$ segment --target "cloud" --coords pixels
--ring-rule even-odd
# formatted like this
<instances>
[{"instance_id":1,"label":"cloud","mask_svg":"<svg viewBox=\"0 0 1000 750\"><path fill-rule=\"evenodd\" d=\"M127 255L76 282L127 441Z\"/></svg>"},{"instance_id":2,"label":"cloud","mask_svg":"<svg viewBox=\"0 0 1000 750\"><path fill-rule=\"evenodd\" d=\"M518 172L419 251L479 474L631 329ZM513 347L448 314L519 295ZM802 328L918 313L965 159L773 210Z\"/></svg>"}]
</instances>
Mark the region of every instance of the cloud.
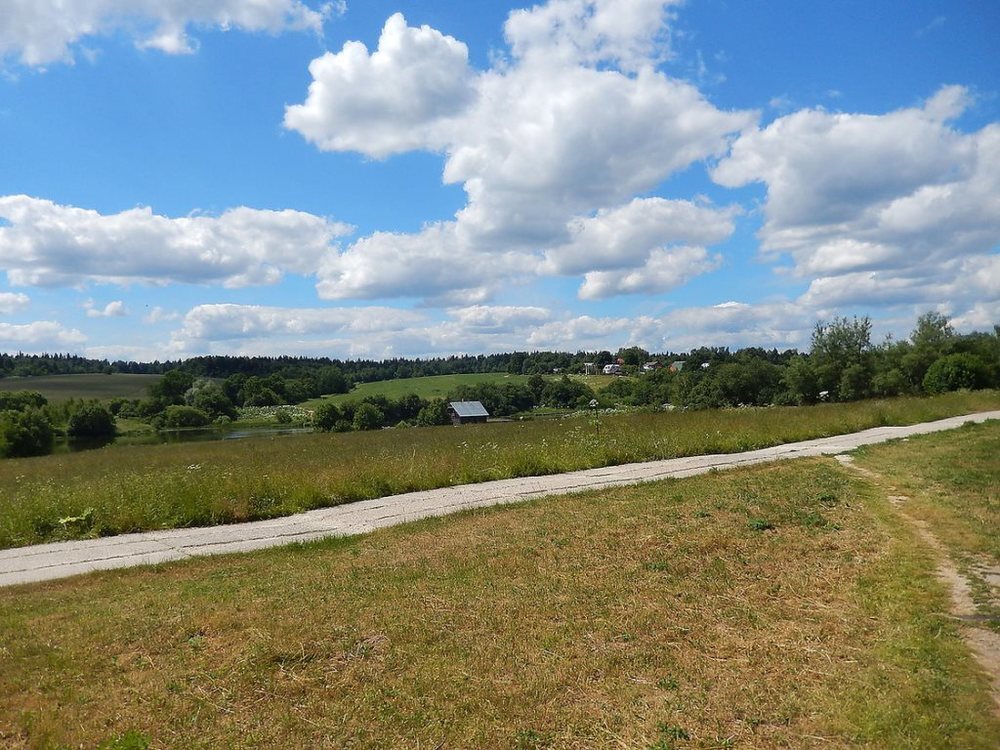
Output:
<instances>
[{"instance_id":1,"label":"cloud","mask_svg":"<svg viewBox=\"0 0 1000 750\"><path fill-rule=\"evenodd\" d=\"M567 225L568 241L546 251L545 270L554 273L570 274L591 270L606 270L638 267L648 260L652 252L670 246L695 244L710 245L725 241L733 232L733 217L737 210L733 208L720 210L686 201L657 198L635 199L623 206L599 210L595 215L573 219Z\"/></svg>"},{"instance_id":2,"label":"cloud","mask_svg":"<svg viewBox=\"0 0 1000 750\"><path fill-rule=\"evenodd\" d=\"M627 70L635 70L668 56L668 7L682 4L679 0L552 0L545 4L526 9L512 11L504 27L506 37L515 58L531 62L534 57L542 58L545 64L560 63L566 65L613 63Z\"/></svg>"},{"instance_id":3,"label":"cloud","mask_svg":"<svg viewBox=\"0 0 1000 750\"><path fill-rule=\"evenodd\" d=\"M878 115L832 114L819 110L805 110L778 119L767 127L742 135L711 174L717 183L734 188L759 180L767 186L764 226L760 234L765 251L790 253L801 274L832 273L905 266L916 260L990 251L1000 239L1000 128L995 123L974 134L962 134L947 124L968 106L969 93L960 87L945 87L919 107Z\"/></svg>"},{"instance_id":4,"label":"cloud","mask_svg":"<svg viewBox=\"0 0 1000 750\"><path fill-rule=\"evenodd\" d=\"M528 347L569 349L617 347L626 342L653 340L648 334L657 330L654 318L631 318L561 317L545 307L474 305L455 307L433 314L428 310L403 310L378 306L322 308L293 308L227 304L197 305L184 316L183 323L172 335L170 342L157 350L161 359L165 350L172 356L191 356L197 354L264 354L278 350L292 354L382 358L398 356L440 356L464 352L469 353L511 351ZM106 349L103 356L121 356L120 349Z\"/></svg>"},{"instance_id":5,"label":"cloud","mask_svg":"<svg viewBox=\"0 0 1000 750\"><path fill-rule=\"evenodd\" d=\"M968 309L951 319L951 323L956 330L964 332L979 331L992 331L1000 319L1000 301L995 300L990 302L978 302Z\"/></svg>"},{"instance_id":6,"label":"cloud","mask_svg":"<svg viewBox=\"0 0 1000 750\"><path fill-rule=\"evenodd\" d=\"M790 255L796 275L813 279L803 300L813 305L925 303L937 296L963 305L975 294L996 298L996 286L977 284L975 274L995 264L995 254L1000 242L1000 125L993 123L973 133L962 133L950 125L972 102L968 90L958 86L945 86L920 106L879 115L833 114L820 110L804 110L778 119L766 127L743 134L711 174L716 182L732 188L759 181L766 185L765 222L759 234L765 256Z\"/></svg>"},{"instance_id":7,"label":"cloud","mask_svg":"<svg viewBox=\"0 0 1000 750\"><path fill-rule=\"evenodd\" d=\"M654 250L642 267L625 271L602 271L588 272L578 294L581 299L599 299L615 295L632 294L657 294L664 293L680 286L696 276L712 271L721 266L721 256L711 255L702 247L681 247L679 248Z\"/></svg>"},{"instance_id":8,"label":"cloud","mask_svg":"<svg viewBox=\"0 0 1000 750\"><path fill-rule=\"evenodd\" d=\"M819 309L832 309L848 306L889 306L903 304L934 304L946 302L951 311L964 311L979 302L995 302L1000 300L1000 255L978 255L934 264L930 267L918 265L889 272L859 272L818 278L812 281L808 289L800 298L803 303Z\"/></svg>"},{"instance_id":9,"label":"cloud","mask_svg":"<svg viewBox=\"0 0 1000 750\"><path fill-rule=\"evenodd\" d=\"M464 44L425 25L418 28L408 27L402 13L396 13L386 21L375 52L369 54L365 45L359 42L347 42L339 53L328 53L310 62L309 71L313 78L305 103L286 107L284 126L298 132L325 151L358 151L377 158L415 149L442 147L448 140L447 129L454 126L453 120L475 96L472 72L468 65L468 49Z\"/></svg>"},{"instance_id":10,"label":"cloud","mask_svg":"<svg viewBox=\"0 0 1000 750\"><path fill-rule=\"evenodd\" d=\"M609 342L626 340L631 338L630 334L636 323L628 318L600 318L584 315L565 320L555 321L539 326L532 330L526 342L530 348L563 350L599 349L611 346Z\"/></svg>"},{"instance_id":11,"label":"cloud","mask_svg":"<svg viewBox=\"0 0 1000 750\"><path fill-rule=\"evenodd\" d=\"M0 292L0 314L11 314L27 307L31 299L27 295L20 293L14 293Z\"/></svg>"},{"instance_id":12,"label":"cloud","mask_svg":"<svg viewBox=\"0 0 1000 750\"><path fill-rule=\"evenodd\" d=\"M0 323L0 350L12 351L14 350L34 353L72 348L76 349L87 340L86 336L77 329L68 329L58 322L52 321L35 321L24 324L16 324Z\"/></svg>"},{"instance_id":13,"label":"cloud","mask_svg":"<svg viewBox=\"0 0 1000 750\"><path fill-rule=\"evenodd\" d=\"M207 353L224 354L273 353L276 349L291 354L363 357L420 356L461 352L507 351L524 347L525 338L534 327L551 319L553 314L545 308L526 306L492 306L476 305L453 308L433 316L426 310L406 310L377 306L322 308L297 308L226 304L210 304L193 307L184 317L183 323L159 352L170 351L172 357Z\"/></svg>"},{"instance_id":14,"label":"cloud","mask_svg":"<svg viewBox=\"0 0 1000 750\"><path fill-rule=\"evenodd\" d=\"M808 347L812 329L822 317L803 303L782 301L751 304L734 301L728 301L717 305L683 308L671 311L658 321L663 349L681 352L703 346L725 346L733 348L752 346L772 347L781 349Z\"/></svg>"},{"instance_id":15,"label":"cloud","mask_svg":"<svg viewBox=\"0 0 1000 750\"><path fill-rule=\"evenodd\" d=\"M448 313L462 329L479 333L508 333L529 328L549 321L552 317L551 310L533 306L493 306L475 305L470 307L450 309Z\"/></svg>"},{"instance_id":16,"label":"cloud","mask_svg":"<svg viewBox=\"0 0 1000 750\"><path fill-rule=\"evenodd\" d=\"M8 0L4 3L3 22L0 26L0 60L16 58L25 66L42 66L53 62L72 62L74 48L81 40L123 32L134 38L137 47L158 49L170 55L192 52L196 43L188 36L188 28L194 26L276 34L288 30L306 30L321 33L324 20L335 12L344 10L344 3L326 3L315 9L299 0L114 0Z\"/></svg>"},{"instance_id":17,"label":"cloud","mask_svg":"<svg viewBox=\"0 0 1000 750\"><path fill-rule=\"evenodd\" d=\"M146 207L109 215L21 195L0 197L0 214L10 225L0 227L0 262L11 284L37 286L77 285L85 282L142 283L221 283L228 288L277 283L285 273L313 274L326 254L333 252L333 240L352 231L348 225L294 210L272 211L238 207L217 216L196 215L179 218L162 217Z\"/></svg>"},{"instance_id":18,"label":"cloud","mask_svg":"<svg viewBox=\"0 0 1000 750\"><path fill-rule=\"evenodd\" d=\"M143 322L147 324L154 325L162 322L166 322L178 320L182 317L180 313L166 310L160 306L155 306L143 317Z\"/></svg>"},{"instance_id":19,"label":"cloud","mask_svg":"<svg viewBox=\"0 0 1000 750\"><path fill-rule=\"evenodd\" d=\"M84 304L87 316L93 318L100 318L123 317L127 316L128 312L123 301L119 300L110 302L103 308L96 308L93 300L87 300Z\"/></svg>"},{"instance_id":20,"label":"cloud","mask_svg":"<svg viewBox=\"0 0 1000 750\"><path fill-rule=\"evenodd\" d=\"M468 201L452 221L437 223L413 234L379 233L361 239L323 265L318 288L323 298L376 298L399 295L449 299L456 293L487 300L491 286L539 273L577 273L614 268L642 268L662 244L716 241L732 231L727 209L709 209L681 201L633 200L692 163L725 154L732 135L754 124L757 113L716 109L693 85L669 77L654 67L665 53L669 2L646 0L555 0L531 10L511 13L505 31L513 58L496 62L490 70L472 73L462 44L427 27L409 28L400 14L389 19L374 54L355 42L312 63L313 82L305 103L287 108L285 124L325 150L351 149L377 158L409 148L444 152L443 182L463 185ZM610 249L596 247L600 228L626 216L646 222L632 244L623 239ZM410 48L427 47L425 67L410 69ZM700 232L686 219L706 220L710 228ZM486 284L477 268L490 268Z\"/></svg>"},{"instance_id":21,"label":"cloud","mask_svg":"<svg viewBox=\"0 0 1000 750\"><path fill-rule=\"evenodd\" d=\"M384 307L346 308L289 308L228 304L208 304L197 306L187 313L177 337L183 339L217 340L247 338L292 336L299 337L340 334L362 336L372 333L405 328L423 320L422 314L400 309Z\"/></svg>"},{"instance_id":22,"label":"cloud","mask_svg":"<svg viewBox=\"0 0 1000 750\"><path fill-rule=\"evenodd\" d=\"M357 241L342 253L326 255L319 268L317 289L320 297L326 299L408 297L454 300L453 291L462 290L461 298L470 301L483 301L491 295L497 286L512 277L534 274L538 261L530 253L512 251L489 253L464 236L454 222L443 222L430 225L417 234L378 232Z\"/></svg>"}]
</instances>

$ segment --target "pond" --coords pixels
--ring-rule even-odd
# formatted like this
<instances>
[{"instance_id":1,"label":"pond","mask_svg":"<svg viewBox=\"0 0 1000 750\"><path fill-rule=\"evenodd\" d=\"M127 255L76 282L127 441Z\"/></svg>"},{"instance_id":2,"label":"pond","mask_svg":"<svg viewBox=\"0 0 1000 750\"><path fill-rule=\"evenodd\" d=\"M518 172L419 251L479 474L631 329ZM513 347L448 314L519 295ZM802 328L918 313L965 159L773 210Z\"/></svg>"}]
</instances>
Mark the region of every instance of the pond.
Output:
<instances>
[{"instance_id":1,"label":"pond","mask_svg":"<svg viewBox=\"0 0 1000 750\"><path fill-rule=\"evenodd\" d=\"M313 428L305 427L271 426L251 427L237 427L228 429L215 427L200 429L154 431L122 435L111 438L60 438L55 445L54 453L69 453L96 449L111 445L155 445L169 443L179 443L245 439L252 438L281 436L311 433Z\"/></svg>"}]
</instances>

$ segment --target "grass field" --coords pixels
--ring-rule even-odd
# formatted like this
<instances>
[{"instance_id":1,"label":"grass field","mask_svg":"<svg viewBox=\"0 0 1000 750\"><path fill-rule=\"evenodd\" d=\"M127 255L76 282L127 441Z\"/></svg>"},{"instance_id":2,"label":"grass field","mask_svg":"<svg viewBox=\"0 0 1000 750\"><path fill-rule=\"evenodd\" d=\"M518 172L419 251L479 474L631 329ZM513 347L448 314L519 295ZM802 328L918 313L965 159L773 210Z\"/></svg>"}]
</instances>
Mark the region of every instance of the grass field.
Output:
<instances>
[{"instance_id":1,"label":"grass field","mask_svg":"<svg viewBox=\"0 0 1000 750\"><path fill-rule=\"evenodd\" d=\"M483 383L511 383L522 384L527 382L529 376L503 373L480 373L476 374L444 375L373 382L358 384L350 393L326 396L303 403L304 408L313 409L328 400L337 403L359 400L365 396L382 395L388 398L397 399L404 395L415 394L425 399L444 398L452 390L463 385L477 385ZM593 375L572 375L568 377L584 382L595 391L615 380L615 376ZM559 376L554 375L545 375L548 380Z\"/></svg>"},{"instance_id":2,"label":"grass field","mask_svg":"<svg viewBox=\"0 0 1000 750\"><path fill-rule=\"evenodd\" d=\"M858 452L857 463L879 473L885 493L904 498L906 513L926 525L944 545L960 571L971 583L971 593L981 615L990 619L985 623L1000 633L1000 597L997 590L1000 573L1000 428L994 426L965 430L950 441L899 442L876 450L869 448Z\"/></svg>"},{"instance_id":3,"label":"grass field","mask_svg":"<svg viewBox=\"0 0 1000 750\"><path fill-rule=\"evenodd\" d=\"M82 536L110 535L147 529L211 525L286 515L311 508L435 487L698 454L748 450L791 441L845 433L885 424L905 424L1000 407L1000 392L955 393L933 398L819 405L814 407L604 415L598 425L589 417L452 427L416 428L340 434L309 434L267 439L146 446L112 446L89 452L0 461L0 548Z\"/></svg>"},{"instance_id":4,"label":"grass field","mask_svg":"<svg viewBox=\"0 0 1000 750\"><path fill-rule=\"evenodd\" d=\"M115 374L91 374L0 378L0 391L16 391L27 390L40 392L49 402L59 402L74 398L108 400L115 397L134 398L146 398L149 394L149 387L160 380L161 375Z\"/></svg>"},{"instance_id":5,"label":"grass field","mask_svg":"<svg viewBox=\"0 0 1000 750\"><path fill-rule=\"evenodd\" d=\"M358 384L350 393L330 395L304 402L301 406L308 409L313 409L320 404L329 401L340 403L359 400L366 396L381 395L395 400L405 395L414 394L426 399L443 398L454 388L464 385L477 385L483 383L525 383L529 377L502 373L479 373L475 374L443 375L372 382Z\"/></svg>"},{"instance_id":6,"label":"grass field","mask_svg":"<svg viewBox=\"0 0 1000 750\"><path fill-rule=\"evenodd\" d=\"M123 738L118 747L185 748L642 748L868 748L993 750L1000 728L984 684L946 611L947 596L932 574L934 560L889 505L882 489L829 459L807 459L737 471L550 499L420 522L356 538L91 576L0 591L0 745L11 748L90 747ZM909 445L923 457L918 471L936 475L943 495L955 492L973 504L996 484L998 424L914 439ZM866 460L917 486L923 481L907 455L890 446L866 450ZM990 459L980 472L954 471L951 459L964 450Z\"/></svg>"}]
</instances>

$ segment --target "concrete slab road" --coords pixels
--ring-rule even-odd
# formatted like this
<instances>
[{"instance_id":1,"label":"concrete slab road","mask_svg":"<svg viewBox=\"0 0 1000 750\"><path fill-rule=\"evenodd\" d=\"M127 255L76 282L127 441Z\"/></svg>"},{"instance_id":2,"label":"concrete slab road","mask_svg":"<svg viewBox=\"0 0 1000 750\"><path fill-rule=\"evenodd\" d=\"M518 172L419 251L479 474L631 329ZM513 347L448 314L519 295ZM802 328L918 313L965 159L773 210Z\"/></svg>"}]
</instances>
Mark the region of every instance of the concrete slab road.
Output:
<instances>
[{"instance_id":1,"label":"concrete slab road","mask_svg":"<svg viewBox=\"0 0 1000 750\"><path fill-rule=\"evenodd\" d=\"M61 578L94 571L179 560L194 556L248 551L331 536L349 536L432 516L439 516L467 509L519 502L532 498L695 475L707 472L798 457L839 454L863 446L915 435L953 429L967 423L1000 419L1000 411L991 411L902 427L881 427L850 434L793 443L743 453L705 455L577 471L556 475L501 480L404 494L348 504L270 520L204 528L164 530L97 539L55 543L0 551L0 587Z\"/></svg>"}]
</instances>

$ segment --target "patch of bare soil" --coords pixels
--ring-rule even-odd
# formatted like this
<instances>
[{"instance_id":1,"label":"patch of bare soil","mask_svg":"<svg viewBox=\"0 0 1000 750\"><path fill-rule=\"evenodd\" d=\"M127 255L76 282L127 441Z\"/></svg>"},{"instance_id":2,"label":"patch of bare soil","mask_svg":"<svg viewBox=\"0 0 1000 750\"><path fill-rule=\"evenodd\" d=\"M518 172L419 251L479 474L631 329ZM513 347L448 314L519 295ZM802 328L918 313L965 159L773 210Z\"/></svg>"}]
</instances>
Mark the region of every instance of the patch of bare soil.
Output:
<instances>
[{"instance_id":1,"label":"patch of bare soil","mask_svg":"<svg viewBox=\"0 0 1000 750\"><path fill-rule=\"evenodd\" d=\"M909 498L903 495L888 495L887 499L900 516L915 530L923 542L935 551L938 561L936 575L949 589L951 600L950 614L963 623L961 634L979 664L990 678L992 695L997 713L1000 714L1000 634L985 627L994 616L981 613L973 598L973 581L961 573L951 559L945 547L922 520L914 517L906 511L906 504ZM985 561L979 561L970 571L980 585L988 587L990 604L1000 604L1000 568ZM835 457L841 464L862 476L874 480L882 479L881 475L855 464L850 456L841 454Z\"/></svg>"}]
</instances>

